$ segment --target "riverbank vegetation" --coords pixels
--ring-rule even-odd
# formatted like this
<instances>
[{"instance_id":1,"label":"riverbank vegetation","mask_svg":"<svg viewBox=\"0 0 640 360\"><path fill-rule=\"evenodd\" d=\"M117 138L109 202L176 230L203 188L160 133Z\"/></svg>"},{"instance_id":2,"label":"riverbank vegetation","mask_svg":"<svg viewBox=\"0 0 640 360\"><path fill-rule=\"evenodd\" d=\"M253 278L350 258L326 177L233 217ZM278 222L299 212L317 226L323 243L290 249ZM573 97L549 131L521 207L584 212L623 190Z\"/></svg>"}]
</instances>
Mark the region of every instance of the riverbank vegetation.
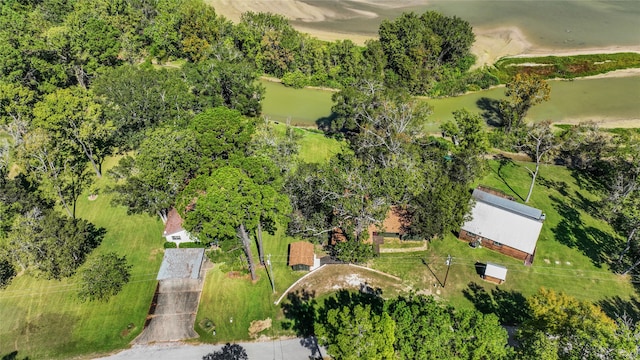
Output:
<instances>
[{"instance_id":1,"label":"riverbank vegetation","mask_svg":"<svg viewBox=\"0 0 640 360\"><path fill-rule=\"evenodd\" d=\"M612 71L633 68L640 68L640 53L615 53L613 54L593 54L565 56L523 57L511 57L501 59L494 64L490 72L499 79L501 83L506 83L517 74L532 74L544 79L552 79L556 78L567 79L571 79L602 74Z\"/></svg>"}]
</instances>

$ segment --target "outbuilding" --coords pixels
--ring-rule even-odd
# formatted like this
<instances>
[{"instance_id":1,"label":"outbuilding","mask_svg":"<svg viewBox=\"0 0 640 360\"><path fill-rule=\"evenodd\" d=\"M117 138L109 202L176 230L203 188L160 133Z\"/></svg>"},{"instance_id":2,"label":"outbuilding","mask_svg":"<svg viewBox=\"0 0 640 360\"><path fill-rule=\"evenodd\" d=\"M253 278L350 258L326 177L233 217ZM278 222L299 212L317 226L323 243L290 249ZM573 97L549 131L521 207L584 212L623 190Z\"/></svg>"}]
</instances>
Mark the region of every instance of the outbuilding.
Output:
<instances>
[{"instance_id":1,"label":"outbuilding","mask_svg":"<svg viewBox=\"0 0 640 360\"><path fill-rule=\"evenodd\" d=\"M482 277L485 281L491 282L497 284L503 284L506 279L507 272L507 268L503 266L491 263L487 263L484 270Z\"/></svg>"},{"instance_id":2,"label":"outbuilding","mask_svg":"<svg viewBox=\"0 0 640 360\"><path fill-rule=\"evenodd\" d=\"M476 201L471 213L472 219L464 223L459 234L460 239L467 241L473 245L479 245L524 261L526 265L531 265L534 259L537 243L545 217L543 211L479 189L474 189L472 197Z\"/></svg>"},{"instance_id":3,"label":"outbuilding","mask_svg":"<svg viewBox=\"0 0 640 360\"><path fill-rule=\"evenodd\" d=\"M319 259L316 259L314 251L314 244L304 241L300 241L289 244L289 258L288 265L292 267L293 270L297 270L308 271L315 269L319 264Z\"/></svg>"},{"instance_id":4,"label":"outbuilding","mask_svg":"<svg viewBox=\"0 0 640 360\"><path fill-rule=\"evenodd\" d=\"M167 215L167 219L165 223L165 228L163 234L167 242L174 242L179 246L181 243L194 241L189 233L182 226L183 220L175 208L172 208Z\"/></svg>"}]
</instances>

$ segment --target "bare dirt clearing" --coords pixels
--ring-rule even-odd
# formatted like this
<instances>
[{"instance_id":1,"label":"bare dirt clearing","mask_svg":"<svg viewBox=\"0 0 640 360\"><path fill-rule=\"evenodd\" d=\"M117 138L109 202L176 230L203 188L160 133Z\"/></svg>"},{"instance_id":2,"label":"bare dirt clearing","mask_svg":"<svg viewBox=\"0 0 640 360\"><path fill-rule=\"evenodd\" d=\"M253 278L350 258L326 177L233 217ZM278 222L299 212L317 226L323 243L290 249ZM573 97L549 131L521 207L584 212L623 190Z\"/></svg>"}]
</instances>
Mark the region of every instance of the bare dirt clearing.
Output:
<instances>
[{"instance_id":1,"label":"bare dirt clearing","mask_svg":"<svg viewBox=\"0 0 640 360\"><path fill-rule=\"evenodd\" d=\"M289 289L288 293L299 291L315 292L315 296L322 296L342 289L346 289L362 291L372 291L380 293L384 297L392 297L396 295L410 290L411 287L395 276L362 267L344 264L333 264L326 265L308 275L305 279Z\"/></svg>"}]
</instances>

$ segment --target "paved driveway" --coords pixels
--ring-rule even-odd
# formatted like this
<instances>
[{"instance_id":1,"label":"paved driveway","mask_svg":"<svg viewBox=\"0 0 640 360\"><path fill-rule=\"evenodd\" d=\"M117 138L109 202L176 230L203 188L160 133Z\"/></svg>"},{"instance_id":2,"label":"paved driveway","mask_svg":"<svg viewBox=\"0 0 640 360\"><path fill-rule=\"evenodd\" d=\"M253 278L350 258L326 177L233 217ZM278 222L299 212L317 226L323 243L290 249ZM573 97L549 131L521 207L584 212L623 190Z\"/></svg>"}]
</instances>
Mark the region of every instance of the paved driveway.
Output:
<instances>
[{"instance_id":1,"label":"paved driveway","mask_svg":"<svg viewBox=\"0 0 640 360\"><path fill-rule=\"evenodd\" d=\"M205 275L211 265L204 257L204 249L167 249L158 276L158 287L149 311L144 330L133 342L133 344L146 344L158 342L169 342L199 337L194 329L194 325Z\"/></svg>"},{"instance_id":2,"label":"paved driveway","mask_svg":"<svg viewBox=\"0 0 640 360\"><path fill-rule=\"evenodd\" d=\"M174 341L198 337L198 335L194 330L195 317L197 312L200 295L202 288L202 280L198 279L172 279L168 280L160 280L157 294L154 298L155 303L151 306L152 310L148 316L147 325L141 334L134 340L133 344L144 344L155 342Z\"/></svg>"}]
</instances>

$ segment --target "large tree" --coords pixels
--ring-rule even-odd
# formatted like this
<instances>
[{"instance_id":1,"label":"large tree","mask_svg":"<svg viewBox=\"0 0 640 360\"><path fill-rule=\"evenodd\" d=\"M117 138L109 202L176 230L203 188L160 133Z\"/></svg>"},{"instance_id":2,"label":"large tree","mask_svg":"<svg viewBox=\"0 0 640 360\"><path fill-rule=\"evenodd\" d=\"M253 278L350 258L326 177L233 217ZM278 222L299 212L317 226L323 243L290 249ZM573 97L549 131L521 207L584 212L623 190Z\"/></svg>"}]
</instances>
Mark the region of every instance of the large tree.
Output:
<instances>
[{"instance_id":1,"label":"large tree","mask_svg":"<svg viewBox=\"0 0 640 360\"><path fill-rule=\"evenodd\" d=\"M331 158L328 164L309 164L301 165L296 172L289 180L286 187L294 208L290 232L308 237L320 236L324 235L339 227L346 236L356 242L366 239L366 231L371 224L382 222L391 204L388 199L389 193L396 193L391 184L382 181L392 176L382 176L384 171L380 169L368 172L362 161L349 154L342 154Z\"/></svg>"},{"instance_id":2,"label":"large tree","mask_svg":"<svg viewBox=\"0 0 640 360\"><path fill-rule=\"evenodd\" d=\"M78 150L57 143L54 137L42 129L34 129L25 135L23 143L18 152L18 161L32 181L37 183L44 196L57 201L71 218L75 218L76 204L78 198L92 181L87 170L87 163L85 155Z\"/></svg>"},{"instance_id":3,"label":"large tree","mask_svg":"<svg viewBox=\"0 0 640 360\"><path fill-rule=\"evenodd\" d=\"M13 141L14 146L20 145L23 137L27 131L32 118L33 107L36 101L36 94L31 90L21 85L13 83L6 83L0 82L0 129L4 131L10 135Z\"/></svg>"},{"instance_id":4,"label":"large tree","mask_svg":"<svg viewBox=\"0 0 640 360\"><path fill-rule=\"evenodd\" d=\"M106 301L111 297L116 295L121 291L123 286L128 282L131 276L131 266L127 261L125 256L119 256L115 253L112 252L103 254L89 260L86 266L81 272L82 284L78 295L81 300L91 300Z\"/></svg>"},{"instance_id":5,"label":"large tree","mask_svg":"<svg viewBox=\"0 0 640 360\"><path fill-rule=\"evenodd\" d=\"M524 74L518 73L506 85L505 95L507 99L501 101L499 105L505 131L509 132L522 126L525 117L531 107L541 103L550 99L550 86L546 81L530 74Z\"/></svg>"},{"instance_id":6,"label":"large tree","mask_svg":"<svg viewBox=\"0 0 640 360\"><path fill-rule=\"evenodd\" d=\"M467 218L471 208L471 195L469 191L473 184L482 176L485 166L485 156L488 149L487 136L480 116L464 110L454 111L454 121L444 123L442 127L443 135L451 138L452 143L436 139L422 148L421 155L420 169L423 173L420 190L409 201L408 213L411 219L410 232L426 239L445 236L449 232L457 230Z\"/></svg>"},{"instance_id":7,"label":"large tree","mask_svg":"<svg viewBox=\"0 0 640 360\"><path fill-rule=\"evenodd\" d=\"M44 97L42 101L36 104L33 111L34 117L32 126L44 129L49 132L58 147L65 148L72 152L80 152L91 165L97 176L101 177L101 166L105 157L111 153L115 128L112 122L103 117L101 106L94 102L92 93L83 89L76 87L74 88L61 89Z\"/></svg>"},{"instance_id":8,"label":"large tree","mask_svg":"<svg viewBox=\"0 0 640 360\"><path fill-rule=\"evenodd\" d=\"M43 213L38 209L33 209L25 214L16 216L12 225L12 229L7 238L7 243L14 261L24 270L31 269L47 278L60 279L73 275L79 266L83 264L88 254L101 243L104 233L104 229L100 229L85 220L64 218L52 210Z\"/></svg>"},{"instance_id":9,"label":"large tree","mask_svg":"<svg viewBox=\"0 0 640 360\"><path fill-rule=\"evenodd\" d=\"M252 136L255 130L255 121L242 115L239 111L230 109L223 107L217 107L212 109L208 109L194 117L189 124L189 128L193 133L196 139L197 145L197 155L200 161L199 168L199 173L210 173L216 166L215 162L225 161L235 154L243 155L247 153Z\"/></svg>"},{"instance_id":10,"label":"large tree","mask_svg":"<svg viewBox=\"0 0 640 360\"><path fill-rule=\"evenodd\" d=\"M617 327L614 321L605 315L600 308L586 301L580 301L565 294L542 288L538 293L528 298L527 302L530 310L531 318L522 324L518 336L521 342L521 349L522 353L533 352L542 346L552 349L551 354L555 353L558 359L598 359L615 354L617 350L616 331Z\"/></svg>"},{"instance_id":11,"label":"large tree","mask_svg":"<svg viewBox=\"0 0 640 360\"><path fill-rule=\"evenodd\" d=\"M226 54L222 54L225 58L218 60L205 60L195 64L188 64L184 66L185 77L190 86L193 93L203 108L211 108L221 106L237 110L243 115L255 117L261 113L261 101L264 95L265 89L258 81L255 66L244 60L241 54L237 54L232 58L227 58Z\"/></svg>"},{"instance_id":12,"label":"large tree","mask_svg":"<svg viewBox=\"0 0 640 360\"><path fill-rule=\"evenodd\" d=\"M558 146L558 142L549 122L543 122L541 123L535 123L528 127L521 130L521 134L517 136L518 140L517 149L524 152L534 161L535 165L533 170L526 167L531 176L531 181L525 202L526 203L530 200L538 173L539 173L540 165L548 154Z\"/></svg>"},{"instance_id":13,"label":"large tree","mask_svg":"<svg viewBox=\"0 0 640 360\"><path fill-rule=\"evenodd\" d=\"M372 313L371 305L356 304L355 306L346 306L328 310L326 318L321 322L316 323L315 330L319 343L326 346L328 354L337 359L368 360L389 360L394 359L394 350L393 346L395 339L394 331L395 323L387 313Z\"/></svg>"},{"instance_id":14,"label":"large tree","mask_svg":"<svg viewBox=\"0 0 640 360\"><path fill-rule=\"evenodd\" d=\"M444 67L457 68L465 72L473 61L462 61L466 58L472 58L470 48L475 39L472 29L468 22L456 17L447 17L436 12L429 11L419 16L414 13L404 13L393 21L385 20L381 23L379 30L380 42L387 59L387 69L386 80L389 84L408 90L414 94L426 94Z\"/></svg>"},{"instance_id":15,"label":"large tree","mask_svg":"<svg viewBox=\"0 0 640 360\"><path fill-rule=\"evenodd\" d=\"M198 163L196 138L189 129L179 129L172 126L163 126L148 132L146 137L135 156L126 156L119 161L118 165L107 173L118 181L110 189L115 192L113 203L128 207L128 213L147 213L151 215L157 215L166 222L168 212L175 204L176 198L185 186L189 179L193 177L197 169Z\"/></svg>"},{"instance_id":16,"label":"large tree","mask_svg":"<svg viewBox=\"0 0 640 360\"><path fill-rule=\"evenodd\" d=\"M161 124L168 125L184 126L191 117L193 112L199 109L196 99L189 89L189 85L183 80L181 72L174 69L170 70L166 69L155 70L145 66L139 67L127 65L107 70L94 80L92 89L102 102L106 118L113 122L116 128L115 145L122 150L128 150L137 148L143 139L146 130Z\"/></svg>"},{"instance_id":17,"label":"large tree","mask_svg":"<svg viewBox=\"0 0 640 360\"><path fill-rule=\"evenodd\" d=\"M513 355L507 345L508 336L506 332L500 325L496 316L492 314L484 315L474 310L461 310L439 303L431 296L413 295L406 297L400 297L385 302L385 310L395 322L395 342L394 347L399 359L507 359Z\"/></svg>"},{"instance_id":18,"label":"large tree","mask_svg":"<svg viewBox=\"0 0 640 360\"><path fill-rule=\"evenodd\" d=\"M255 232L262 221L276 224L284 220L284 215L289 214L289 202L286 196L280 194L270 184L262 184L258 181L253 179L245 170L229 166L225 166L215 170L209 175L202 175L191 181L182 194L178 206L178 211L184 216L184 227L203 242L222 241L235 241L239 238L246 255L252 280L256 280L255 266L251 249L251 242L250 235Z\"/></svg>"}]
</instances>

